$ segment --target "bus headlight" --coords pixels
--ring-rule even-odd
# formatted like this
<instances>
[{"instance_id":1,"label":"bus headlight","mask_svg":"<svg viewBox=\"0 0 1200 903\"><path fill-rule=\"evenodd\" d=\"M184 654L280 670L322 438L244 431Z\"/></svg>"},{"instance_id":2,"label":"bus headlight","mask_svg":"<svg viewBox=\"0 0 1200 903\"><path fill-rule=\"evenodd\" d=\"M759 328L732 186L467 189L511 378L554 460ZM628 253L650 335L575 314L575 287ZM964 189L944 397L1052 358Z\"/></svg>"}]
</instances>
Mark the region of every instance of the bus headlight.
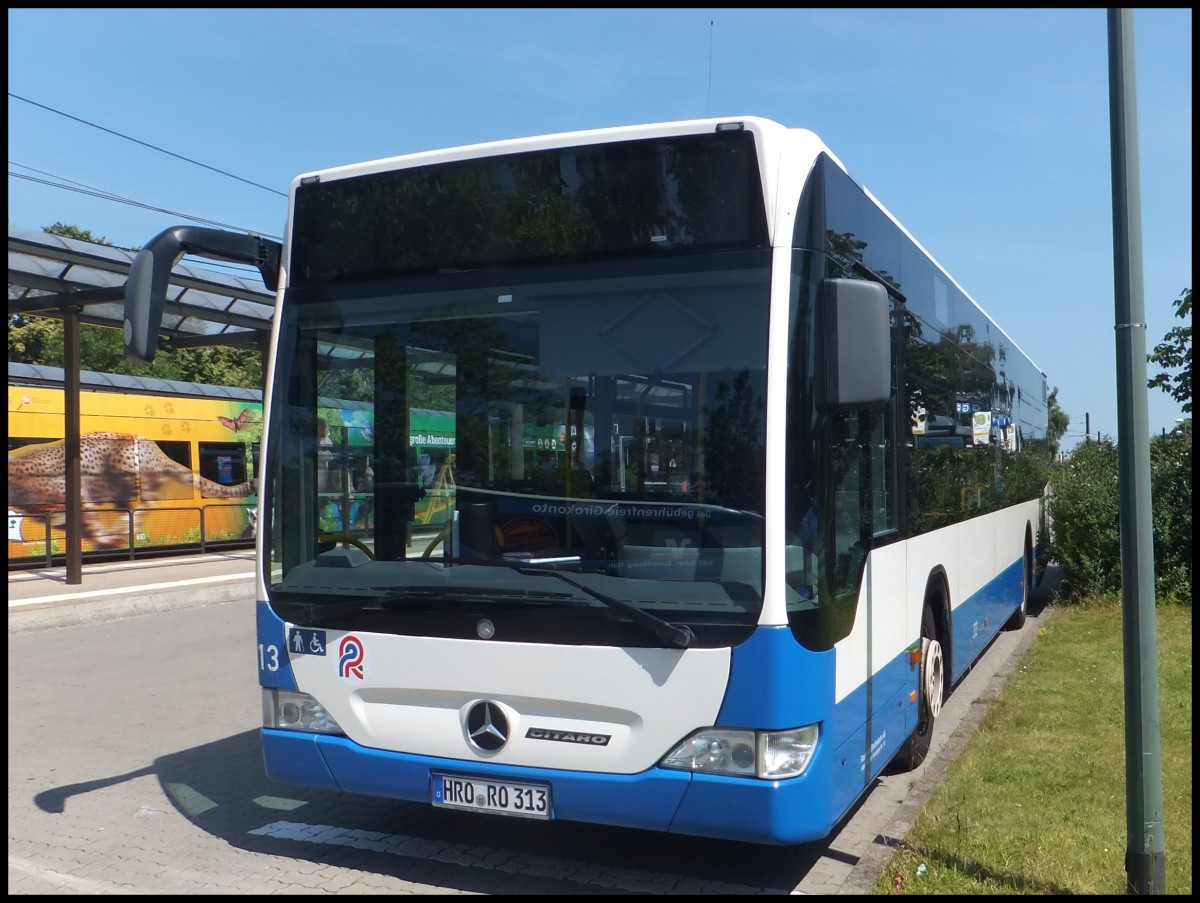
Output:
<instances>
[{"instance_id":1,"label":"bus headlight","mask_svg":"<svg viewBox=\"0 0 1200 903\"><path fill-rule=\"evenodd\" d=\"M316 699L306 694L293 691L264 688L262 692L263 714L263 725L267 728L322 733L340 734L344 733L333 717L324 709Z\"/></svg>"},{"instance_id":2,"label":"bus headlight","mask_svg":"<svg viewBox=\"0 0 1200 903\"><path fill-rule=\"evenodd\" d=\"M661 760L661 767L707 773L726 774L774 780L798 776L804 772L812 758L819 736L818 726L814 724L783 731L760 731L714 728L700 730L688 737Z\"/></svg>"}]
</instances>

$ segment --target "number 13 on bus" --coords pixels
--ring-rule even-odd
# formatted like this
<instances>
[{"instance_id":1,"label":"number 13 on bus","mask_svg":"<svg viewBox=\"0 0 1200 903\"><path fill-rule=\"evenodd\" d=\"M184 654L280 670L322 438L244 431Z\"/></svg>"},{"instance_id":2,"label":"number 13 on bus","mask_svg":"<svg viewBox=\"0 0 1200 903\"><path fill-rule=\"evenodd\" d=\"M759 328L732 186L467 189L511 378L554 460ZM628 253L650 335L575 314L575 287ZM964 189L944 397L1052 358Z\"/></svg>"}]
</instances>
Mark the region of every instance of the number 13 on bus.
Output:
<instances>
[{"instance_id":1,"label":"number 13 on bus","mask_svg":"<svg viewBox=\"0 0 1200 903\"><path fill-rule=\"evenodd\" d=\"M141 361L153 356L170 271L184 252L255 264L277 297L266 392L256 605L266 773L281 782L507 816L571 820L770 844L819 840L842 820L889 762L922 763L945 696L1004 626L1021 627L1045 549L1047 377L812 132L749 116L580 131L419 153L304 174L290 184L285 244L201 227L173 227L153 239L134 261L127 289L127 353ZM322 397L368 410L372 430L353 449L371 479L328 478L338 441L318 432ZM436 465L413 444L413 410L443 411L454 452ZM372 513L353 530L320 514L328 492L352 492ZM433 491L441 517L422 517Z\"/></svg>"}]
</instances>

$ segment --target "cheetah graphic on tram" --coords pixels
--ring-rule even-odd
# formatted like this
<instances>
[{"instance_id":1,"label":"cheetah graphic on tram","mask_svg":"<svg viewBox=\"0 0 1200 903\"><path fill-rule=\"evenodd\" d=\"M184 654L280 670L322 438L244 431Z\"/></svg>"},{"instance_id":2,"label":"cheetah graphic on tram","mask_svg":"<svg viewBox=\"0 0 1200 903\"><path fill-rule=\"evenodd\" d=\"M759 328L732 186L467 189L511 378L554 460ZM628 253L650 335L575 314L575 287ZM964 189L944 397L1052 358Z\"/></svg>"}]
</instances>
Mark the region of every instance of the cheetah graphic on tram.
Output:
<instances>
[{"instance_id":1,"label":"cheetah graphic on tram","mask_svg":"<svg viewBox=\"0 0 1200 903\"><path fill-rule=\"evenodd\" d=\"M144 504L166 499L192 498L195 488L206 498L223 499L245 498L257 493L253 481L228 486L208 479L170 458L153 440L133 434L116 432L93 432L80 435L80 482L82 509L82 538L100 549L122 548L127 540L125 526L113 527L112 511L132 511ZM66 482L66 460L64 439L10 450L8 462L8 503L11 516L16 511L31 515L50 516L53 528L65 526Z\"/></svg>"}]
</instances>

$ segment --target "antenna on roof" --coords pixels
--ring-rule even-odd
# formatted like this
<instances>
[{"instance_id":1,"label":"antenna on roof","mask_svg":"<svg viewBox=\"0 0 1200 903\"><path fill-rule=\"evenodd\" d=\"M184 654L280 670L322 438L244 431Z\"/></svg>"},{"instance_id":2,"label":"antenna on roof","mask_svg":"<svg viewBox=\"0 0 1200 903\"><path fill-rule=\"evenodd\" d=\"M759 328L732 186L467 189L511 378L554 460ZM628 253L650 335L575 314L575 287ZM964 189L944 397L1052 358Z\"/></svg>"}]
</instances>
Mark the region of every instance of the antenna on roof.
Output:
<instances>
[{"instance_id":1,"label":"antenna on roof","mask_svg":"<svg viewBox=\"0 0 1200 903\"><path fill-rule=\"evenodd\" d=\"M711 115L711 92L712 70L713 25L713 20L710 20L710 43L709 54L708 77L708 95L706 101L706 116Z\"/></svg>"}]
</instances>

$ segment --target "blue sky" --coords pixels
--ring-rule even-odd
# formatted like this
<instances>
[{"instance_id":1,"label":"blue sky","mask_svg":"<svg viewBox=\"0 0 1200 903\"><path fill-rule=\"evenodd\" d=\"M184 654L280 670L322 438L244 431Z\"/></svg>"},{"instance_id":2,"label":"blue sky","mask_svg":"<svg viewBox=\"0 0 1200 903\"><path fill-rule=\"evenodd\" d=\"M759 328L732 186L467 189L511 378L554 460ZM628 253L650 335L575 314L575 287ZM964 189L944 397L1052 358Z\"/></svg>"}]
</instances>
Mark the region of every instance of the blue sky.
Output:
<instances>
[{"instance_id":1,"label":"blue sky","mask_svg":"<svg viewBox=\"0 0 1200 903\"><path fill-rule=\"evenodd\" d=\"M1087 414L1093 435L1118 436L1107 11L1103 9L785 9L349 9L8 9L9 224L36 229L61 221L124 247L140 246L162 229L194 218L280 237L288 185L299 172L422 150L558 131L710 116L759 115L815 131L1047 375L1072 423L1064 448L1082 441ZM1138 9L1133 13L1146 352L1177 324L1173 303L1192 282L1192 9ZM1170 429L1182 413L1171 397L1155 389L1147 394L1150 430Z\"/></svg>"}]
</instances>

